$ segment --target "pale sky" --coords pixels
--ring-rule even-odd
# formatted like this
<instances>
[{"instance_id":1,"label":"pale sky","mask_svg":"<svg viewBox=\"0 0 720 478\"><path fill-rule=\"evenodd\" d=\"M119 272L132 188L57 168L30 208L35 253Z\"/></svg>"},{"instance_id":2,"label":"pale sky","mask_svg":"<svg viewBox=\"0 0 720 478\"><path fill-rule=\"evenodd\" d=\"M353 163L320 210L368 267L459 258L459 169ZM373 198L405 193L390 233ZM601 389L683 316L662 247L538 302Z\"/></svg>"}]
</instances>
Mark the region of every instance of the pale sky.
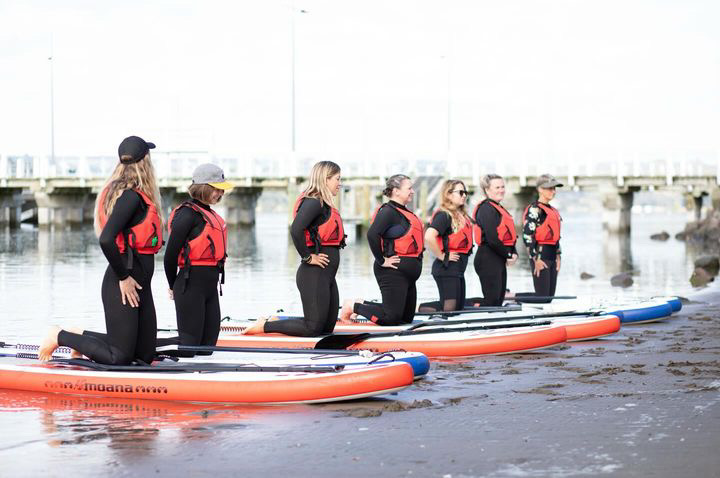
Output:
<instances>
[{"instance_id":1,"label":"pale sky","mask_svg":"<svg viewBox=\"0 0 720 478\"><path fill-rule=\"evenodd\" d=\"M324 153L422 152L443 154L448 148L448 109L450 113L450 149L459 152L499 151L551 155L561 152L594 150L704 152L717 154L720 147L720 1L619 0L399 1L296 0L292 0L195 1L0 0L0 154L50 154L50 55L53 51L55 106L55 149L57 155L113 155L121 138L134 133L156 142L161 151L204 150L221 156L291 151L291 18L295 10L297 151Z\"/></svg>"}]
</instances>

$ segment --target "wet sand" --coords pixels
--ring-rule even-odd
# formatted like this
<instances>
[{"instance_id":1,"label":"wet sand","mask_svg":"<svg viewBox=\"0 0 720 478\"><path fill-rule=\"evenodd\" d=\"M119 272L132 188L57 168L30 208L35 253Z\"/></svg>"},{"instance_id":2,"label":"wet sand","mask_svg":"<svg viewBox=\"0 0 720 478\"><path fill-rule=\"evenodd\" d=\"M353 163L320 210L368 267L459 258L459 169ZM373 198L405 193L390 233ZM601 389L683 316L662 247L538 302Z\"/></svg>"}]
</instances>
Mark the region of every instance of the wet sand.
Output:
<instances>
[{"instance_id":1,"label":"wet sand","mask_svg":"<svg viewBox=\"0 0 720 478\"><path fill-rule=\"evenodd\" d=\"M25 443L20 432L13 445L0 448L0 458L22 458L23 467L8 466L14 476L32 476L49 469L47 476L95 476L99 468L105 476L190 476L396 477L405 476L455 477L626 476L720 476L720 291L716 288L694 297L679 314L663 322L626 327L607 339L558 346L534 353L434 362L430 376L390 398L311 406L227 408L197 404L187 408L147 402L110 404L54 395L35 398L21 405L24 411L39 405L41 433L33 432ZM24 428L38 426L23 418Z\"/></svg>"},{"instance_id":2,"label":"wet sand","mask_svg":"<svg viewBox=\"0 0 720 478\"><path fill-rule=\"evenodd\" d=\"M624 327L621 332L607 339L559 346L540 352L434 363L430 376L391 400L368 400L309 407L308 411L250 424L242 434L194 444L192 448L124 465L123 472L169 472L179 466L193 477L223 474L280 476L347 477L386 476L490 477L513 476L720 476L720 291L698 294L681 312L665 322Z\"/></svg>"}]
</instances>

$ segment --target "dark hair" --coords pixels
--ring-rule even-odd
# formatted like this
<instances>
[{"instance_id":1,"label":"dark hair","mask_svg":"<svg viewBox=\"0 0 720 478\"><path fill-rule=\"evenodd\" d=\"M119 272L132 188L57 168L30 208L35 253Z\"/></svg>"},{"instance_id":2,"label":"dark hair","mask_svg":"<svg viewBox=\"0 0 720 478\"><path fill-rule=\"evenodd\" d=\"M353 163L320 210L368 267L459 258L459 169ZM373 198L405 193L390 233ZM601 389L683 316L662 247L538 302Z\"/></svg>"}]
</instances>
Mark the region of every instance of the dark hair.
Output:
<instances>
[{"instance_id":1,"label":"dark hair","mask_svg":"<svg viewBox=\"0 0 720 478\"><path fill-rule=\"evenodd\" d=\"M210 199L216 188L208 184L193 184L188 187L188 192L190 196L194 199L202 202L205 204L210 204Z\"/></svg>"},{"instance_id":2,"label":"dark hair","mask_svg":"<svg viewBox=\"0 0 720 478\"><path fill-rule=\"evenodd\" d=\"M412 179L408 176L403 174L395 174L387 179L385 189L383 190L383 194L388 197L390 197L392 193L393 189L400 188L404 180L408 180Z\"/></svg>"}]
</instances>

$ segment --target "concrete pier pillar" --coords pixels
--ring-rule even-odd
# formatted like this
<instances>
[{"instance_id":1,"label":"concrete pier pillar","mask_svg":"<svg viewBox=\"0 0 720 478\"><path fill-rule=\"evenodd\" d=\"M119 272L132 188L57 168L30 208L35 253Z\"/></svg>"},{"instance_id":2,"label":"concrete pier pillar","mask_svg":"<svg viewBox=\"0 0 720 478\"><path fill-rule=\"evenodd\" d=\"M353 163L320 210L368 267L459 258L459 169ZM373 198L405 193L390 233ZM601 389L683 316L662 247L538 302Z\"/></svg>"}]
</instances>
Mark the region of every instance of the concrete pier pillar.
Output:
<instances>
[{"instance_id":1,"label":"concrete pier pillar","mask_svg":"<svg viewBox=\"0 0 720 478\"><path fill-rule=\"evenodd\" d=\"M353 215L356 217L360 218L355 227L356 238L363 237L363 231L367 228L369 228L370 219L374 211L375 201L369 184L365 184L361 187L355 188L355 203L356 209Z\"/></svg>"},{"instance_id":2,"label":"concrete pier pillar","mask_svg":"<svg viewBox=\"0 0 720 478\"><path fill-rule=\"evenodd\" d=\"M696 222L697 221L701 220L702 216L703 197L707 194L701 194L699 195L693 195L692 199L693 203L693 209Z\"/></svg>"},{"instance_id":3,"label":"concrete pier pillar","mask_svg":"<svg viewBox=\"0 0 720 478\"><path fill-rule=\"evenodd\" d=\"M292 224L293 218L293 208L296 200L300 193L301 189L301 185L296 177L291 177L288 181L287 189L288 211L288 225Z\"/></svg>"},{"instance_id":4,"label":"concrete pier pillar","mask_svg":"<svg viewBox=\"0 0 720 478\"><path fill-rule=\"evenodd\" d=\"M185 201L189 201L192 199L187 192L187 190L179 190L175 187L161 187L160 190L161 200L163 212L163 216L167 222L167 220L172 210ZM222 199L221 205L226 200L227 196Z\"/></svg>"},{"instance_id":5,"label":"concrete pier pillar","mask_svg":"<svg viewBox=\"0 0 720 478\"><path fill-rule=\"evenodd\" d=\"M0 224L4 225L7 224L14 227L20 224L21 218L22 196L22 188L3 188L0 192Z\"/></svg>"},{"instance_id":6,"label":"concrete pier pillar","mask_svg":"<svg viewBox=\"0 0 720 478\"><path fill-rule=\"evenodd\" d=\"M227 210L225 218L226 223L232 225L255 225L256 209L257 201L262 191L262 188L252 187L239 187L234 189L231 193L223 197L222 202Z\"/></svg>"},{"instance_id":7,"label":"concrete pier pillar","mask_svg":"<svg viewBox=\"0 0 720 478\"><path fill-rule=\"evenodd\" d=\"M537 193L534 187L525 186L520 188L516 191L511 193L506 193L505 199L503 202L504 207L512 214L516 225L516 229L522 229L523 213L525 209L533 200L537 199Z\"/></svg>"},{"instance_id":8,"label":"concrete pier pillar","mask_svg":"<svg viewBox=\"0 0 720 478\"><path fill-rule=\"evenodd\" d=\"M710 193L711 203L711 205L712 209L716 210L720 210L720 187L713 187Z\"/></svg>"},{"instance_id":9,"label":"concrete pier pillar","mask_svg":"<svg viewBox=\"0 0 720 478\"><path fill-rule=\"evenodd\" d=\"M629 189L625 191L621 190L604 192L602 201L603 209L603 227L609 232L615 234L629 234L631 229L631 211L633 203L634 190Z\"/></svg>"},{"instance_id":10,"label":"concrete pier pillar","mask_svg":"<svg viewBox=\"0 0 720 478\"><path fill-rule=\"evenodd\" d=\"M58 188L51 191L43 190L33 193L38 206L38 225L41 227L46 227L52 224L57 225L79 224L84 222L84 212L90 193L89 188Z\"/></svg>"},{"instance_id":11,"label":"concrete pier pillar","mask_svg":"<svg viewBox=\"0 0 720 478\"><path fill-rule=\"evenodd\" d=\"M94 223L95 210L97 195L96 193L89 193L86 200L83 210L83 223Z\"/></svg>"}]
</instances>

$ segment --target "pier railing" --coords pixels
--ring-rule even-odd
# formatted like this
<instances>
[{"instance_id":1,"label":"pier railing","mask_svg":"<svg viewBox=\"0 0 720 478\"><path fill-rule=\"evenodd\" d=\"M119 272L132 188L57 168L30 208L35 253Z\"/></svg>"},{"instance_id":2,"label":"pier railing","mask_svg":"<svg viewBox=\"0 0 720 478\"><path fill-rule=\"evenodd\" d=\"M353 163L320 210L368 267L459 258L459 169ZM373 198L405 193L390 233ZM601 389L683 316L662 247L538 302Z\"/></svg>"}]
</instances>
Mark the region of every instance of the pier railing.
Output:
<instances>
[{"instance_id":1,"label":"pier railing","mask_svg":"<svg viewBox=\"0 0 720 478\"><path fill-rule=\"evenodd\" d=\"M443 154L421 153L345 153L305 153L294 155L279 153L245 154L235 157L213 155L203 151L189 151L167 152L159 151L152 154L159 178L189 178L197 164L212 162L222 167L230 178L281 178L305 176L315 161L330 160L342 165L344 177L384 177L400 172L414 176L438 176L471 178L475 184L485 174L492 172L507 176L522 178L533 177L547 172L566 179L571 186L577 177L615 177L621 187L627 177L664 177L667 184L672 184L673 178L712 177L720 184L720 154L704 151L693 153L615 153L611 152L565 153L552 156L523 153L457 153ZM108 177L118 160L111 156L57 156L53 159L45 156L12 156L0 155L0 179L19 178L101 178Z\"/></svg>"}]
</instances>

